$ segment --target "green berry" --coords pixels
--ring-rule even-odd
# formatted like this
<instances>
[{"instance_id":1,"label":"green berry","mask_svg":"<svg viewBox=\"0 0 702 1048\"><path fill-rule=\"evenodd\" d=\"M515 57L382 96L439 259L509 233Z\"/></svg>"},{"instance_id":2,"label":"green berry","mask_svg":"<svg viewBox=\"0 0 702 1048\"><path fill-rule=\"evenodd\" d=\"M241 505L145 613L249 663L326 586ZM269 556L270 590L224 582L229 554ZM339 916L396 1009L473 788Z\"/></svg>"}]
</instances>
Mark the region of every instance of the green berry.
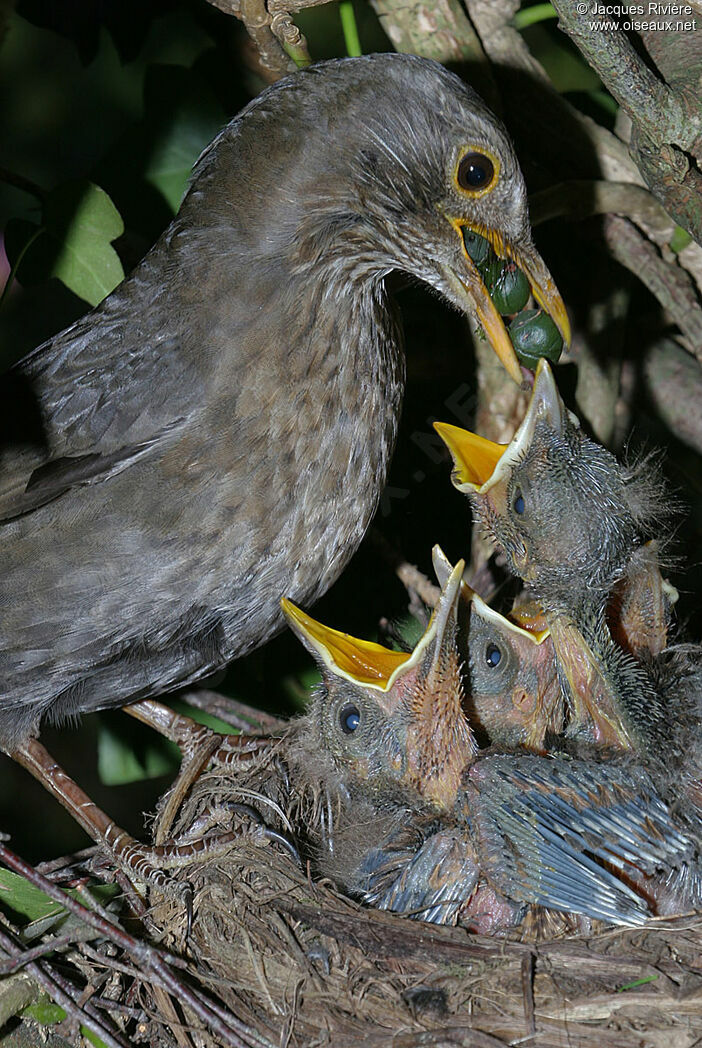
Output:
<instances>
[{"instance_id":1,"label":"green berry","mask_svg":"<svg viewBox=\"0 0 702 1048\"><path fill-rule=\"evenodd\" d=\"M463 237L466 250L469 256L479 269L490 263L491 259L494 258L494 253L490 244L487 240L467 227L463 227Z\"/></svg>"},{"instance_id":2,"label":"green berry","mask_svg":"<svg viewBox=\"0 0 702 1048\"><path fill-rule=\"evenodd\" d=\"M526 304L529 298L530 288L526 277L513 261L506 261L497 259L489 265L486 274L486 285L489 293L498 312L503 315L518 313Z\"/></svg>"},{"instance_id":3,"label":"green berry","mask_svg":"<svg viewBox=\"0 0 702 1048\"><path fill-rule=\"evenodd\" d=\"M561 335L552 319L541 310L524 310L516 316L509 326L509 332L517 357L524 366L532 369L536 367L539 358L544 357L555 364L560 357L563 347Z\"/></svg>"}]
</instances>

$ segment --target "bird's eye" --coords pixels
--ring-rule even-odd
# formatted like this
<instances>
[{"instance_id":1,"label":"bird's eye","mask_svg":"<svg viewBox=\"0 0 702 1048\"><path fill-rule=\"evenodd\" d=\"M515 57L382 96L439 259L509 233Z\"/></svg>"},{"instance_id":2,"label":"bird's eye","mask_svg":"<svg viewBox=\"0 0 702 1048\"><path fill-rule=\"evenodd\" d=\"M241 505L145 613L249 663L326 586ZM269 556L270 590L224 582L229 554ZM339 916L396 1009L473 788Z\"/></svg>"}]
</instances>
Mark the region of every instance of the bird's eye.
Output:
<instances>
[{"instance_id":1,"label":"bird's eye","mask_svg":"<svg viewBox=\"0 0 702 1048\"><path fill-rule=\"evenodd\" d=\"M470 152L463 156L458 166L456 176L459 187L468 192L474 193L484 191L490 187L495 179L495 167L492 160L487 156L479 152Z\"/></svg>"},{"instance_id":2,"label":"bird's eye","mask_svg":"<svg viewBox=\"0 0 702 1048\"><path fill-rule=\"evenodd\" d=\"M354 733L360 725L360 711L354 704L347 704L342 709L339 716L341 729L347 735Z\"/></svg>"},{"instance_id":3,"label":"bird's eye","mask_svg":"<svg viewBox=\"0 0 702 1048\"><path fill-rule=\"evenodd\" d=\"M497 645L491 643L487 647L485 653L485 658L488 665L492 668L496 668L502 660L502 653L500 649Z\"/></svg>"},{"instance_id":4,"label":"bird's eye","mask_svg":"<svg viewBox=\"0 0 702 1048\"><path fill-rule=\"evenodd\" d=\"M524 514L525 510L525 501L521 491L518 489L515 496L513 503L514 512L520 515Z\"/></svg>"}]
</instances>

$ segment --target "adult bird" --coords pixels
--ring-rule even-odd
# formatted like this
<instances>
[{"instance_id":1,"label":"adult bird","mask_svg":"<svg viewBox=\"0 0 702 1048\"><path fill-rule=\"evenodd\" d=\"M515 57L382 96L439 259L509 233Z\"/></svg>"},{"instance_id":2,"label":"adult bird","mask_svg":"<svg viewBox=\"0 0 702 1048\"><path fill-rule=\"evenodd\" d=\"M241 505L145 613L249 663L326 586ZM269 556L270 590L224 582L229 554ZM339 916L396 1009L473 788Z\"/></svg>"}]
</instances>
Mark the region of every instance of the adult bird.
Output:
<instances>
[{"instance_id":1,"label":"adult bird","mask_svg":"<svg viewBox=\"0 0 702 1048\"><path fill-rule=\"evenodd\" d=\"M283 605L292 627L319 664L324 682L307 715L292 728L287 756L292 778L324 779L339 800L334 833L322 842L317 861L321 872L373 904L396 910L421 909L426 920L459 922L489 932L521 923L530 904L621 924L644 923L648 915L687 905L699 885L695 842L678 827L643 768L612 763L480 750L464 712L460 660L454 637L464 561L460 560L446 581L426 632L411 653L392 651L323 626L286 600ZM385 812L389 824L380 832L378 812ZM433 828L426 821L433 808L437 820Z\"/></svg>"},{"instance_id":2,"label":"adult bird","mask_svg":"<svg viewBox=\"0 0 702 1048\"><path fill-rule=\"evenodd\" d=\"M654 777L660 792L698 828L702 823L702 661L699 648L666 646L668 602L672 594L661 578L657 548L649 536L660 528L662 498L659 478L645 461L634 465L621 464L610 453L586 436L559 396L549 365L543 360L539 364L528 410L510 445L498 445L451 425L435 424L454 458L453 484L469 496L480 520L506 555L512 571L521 577L541 606L550 631L568 706L568 734L577 740L593 742L599 747L635 753Z\"/></svg>"},{"instance_id":3,"label":"adult bird","mask_svg":"<svg viewBox=\"0 0 702 1048\"><path fill-rule=\"evenodd\" d=\"M397 269L429 284L460 311L475 310L512 376L521 378L510 342L464 244L463 231L478 231L525 270L534 292L568 335L564 306L530 238L524 181L506 131L473 91L437 64L409 55L383 54L323 63L270 86L227 126L200 157L178 215L133 274L94 311L32 353L15 368L11 388L30 388L35 408L8 422L0 482L2 533L0 747L10 751L36 732L45 714L52 721L162 693L196 680L261 644L281 627L280 597L311 603L334 582L359 544L383 486L397 430L404 379L398 331L383 280Z\"/></svg>"}]
</instances>

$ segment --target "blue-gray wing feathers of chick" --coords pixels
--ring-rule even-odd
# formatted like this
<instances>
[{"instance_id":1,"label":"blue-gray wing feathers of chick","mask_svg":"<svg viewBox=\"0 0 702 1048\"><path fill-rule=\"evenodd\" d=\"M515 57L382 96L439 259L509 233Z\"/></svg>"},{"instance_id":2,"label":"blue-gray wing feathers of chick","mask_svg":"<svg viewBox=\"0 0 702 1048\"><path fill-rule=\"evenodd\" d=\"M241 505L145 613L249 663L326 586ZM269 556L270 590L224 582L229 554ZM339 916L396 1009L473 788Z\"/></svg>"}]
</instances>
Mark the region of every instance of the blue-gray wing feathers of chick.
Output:
<instances>
[{"instance_id":1,"label":"blue-gray wing feathers of chick","mask_svg":"<svg viewBox=\"0 0 702 1048\"><path fill-rule=\"evenodd\" d=\"M613 923L640 925L652 915L651 905L646 901L648 879L695 861L695 843L677 828L667 807L658 798L648 776L634 768L537 757L491 756L474 764L465 775L464 810L476 840L480 867L487 878L506 896L554 908L568 910Z\"/></svg>"},{"instance_id":2,"label":"blue-gray wing feathers of chick","mask_svg":"<svg viewBox=\"0 0 702 1048\"><path fill-rule=\"evenodd\" d=\"M405 914L430 923L455 924L462 908L470 900L478 883L479 873L473 849L466 838L447 830L437 832L428 837L419 849L404 841L389 842L366 855L360 872L364 902L378 908Z\"/></svg>"}]
</instances>

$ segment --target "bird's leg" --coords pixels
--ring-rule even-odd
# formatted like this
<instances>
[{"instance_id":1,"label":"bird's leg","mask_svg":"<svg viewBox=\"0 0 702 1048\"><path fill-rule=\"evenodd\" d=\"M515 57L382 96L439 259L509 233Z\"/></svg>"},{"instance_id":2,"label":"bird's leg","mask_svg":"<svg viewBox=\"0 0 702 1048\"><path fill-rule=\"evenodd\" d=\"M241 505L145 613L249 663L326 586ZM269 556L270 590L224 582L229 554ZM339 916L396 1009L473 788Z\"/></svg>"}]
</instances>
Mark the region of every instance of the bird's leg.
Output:
<instances>
[{"instance_id":1,"label":"bird's leg","mask_svg":"<svg viewBox=\"0 0 702 1048\"><path fill-rule=\"evenodd\" d=\"M155 841L156 845L162 845L168 837L177 813L190 788L210 760L217 764L231 767L242 762L247 762L272 743L270 737L220 734L152 699L146 699L124 708L126 713L157 731L179 747L183 754L183 763L176 779L171 787L160 817Z\"/></svg>"},{"instance_id":2,"label":"bird's leg","mask_svg":"<svg viewBox=\"0 0 702 1048\"><path fill-rule=\"evenodd\" d=\"M191 885L186 882L173 881L165 871L181 868L225 853L241 836L240 831L228 831L216 837L201 839L183 844L170 843L149 848L139 842L115 823L53 759L43 745L33 738L11 752L10 756L34 776L68 811L89 836L108 851L117 865L128 877L131 883L153 887L167 894L175 892L182 897L187 913L187 935L191 929L193 894Z\"/></svg>"},{"instance_id":3,"label":"bird's leg","mask_svg":"<svg viewBox=\"0 0 702 1048\"><path fill-rule=\"evenodd\" d=\"M33 775L68 811L89 836L110 853L119 867L133 880L150 883L162 890L168 881L166 874L151 863L147 857L148 850L113 822L105 812L96 805L73 779L55 762L43 745L35 739L30 739L12 752L10 756Z\"/></svg>"},{"instance_id":4,"label":"bird's leg","mask_svg":"<svg viewBox=\"0 0 702 1048\"><path fill-rule=\"evenodd\" d=\"M203 751L208 751L207 756L211 755L225 737L189 717L182 715L153 699L145 699L124 707L124 712L152 728L178 746L186 760L196 757Z\"/></svg>"},{"instance_id":5,"label":"bird's leg","mask_svg":"<svg viewBox=\"0 0 702 1048\"><path fill-rule=\"evenodd\" d=\"M168 707L154 700L146 699L124 708L125 712L142 723L147 724L179 747L184 756L179 773L169 790L158 826L155 841L156 845L161 845L169 835L173 823L187 793L225 737L196 722L190 718L179 714Z\"/></svg>"},{"instance_id":6,"label":"bird's leg","mask_svg":"<svg viewBox=\"0 0 702 1048\"><path fill-rule=\"evenodd\" d=\"M199 759L204 763L210 757L218 764L229 765L236 761L247 761L276 741L276 736L259 734L225 734L216 732L185 715L180 714L153 699L146 699L122 708L131 716L151 727L180 748L186 760Z\"/></svg>"}]
</instances>

